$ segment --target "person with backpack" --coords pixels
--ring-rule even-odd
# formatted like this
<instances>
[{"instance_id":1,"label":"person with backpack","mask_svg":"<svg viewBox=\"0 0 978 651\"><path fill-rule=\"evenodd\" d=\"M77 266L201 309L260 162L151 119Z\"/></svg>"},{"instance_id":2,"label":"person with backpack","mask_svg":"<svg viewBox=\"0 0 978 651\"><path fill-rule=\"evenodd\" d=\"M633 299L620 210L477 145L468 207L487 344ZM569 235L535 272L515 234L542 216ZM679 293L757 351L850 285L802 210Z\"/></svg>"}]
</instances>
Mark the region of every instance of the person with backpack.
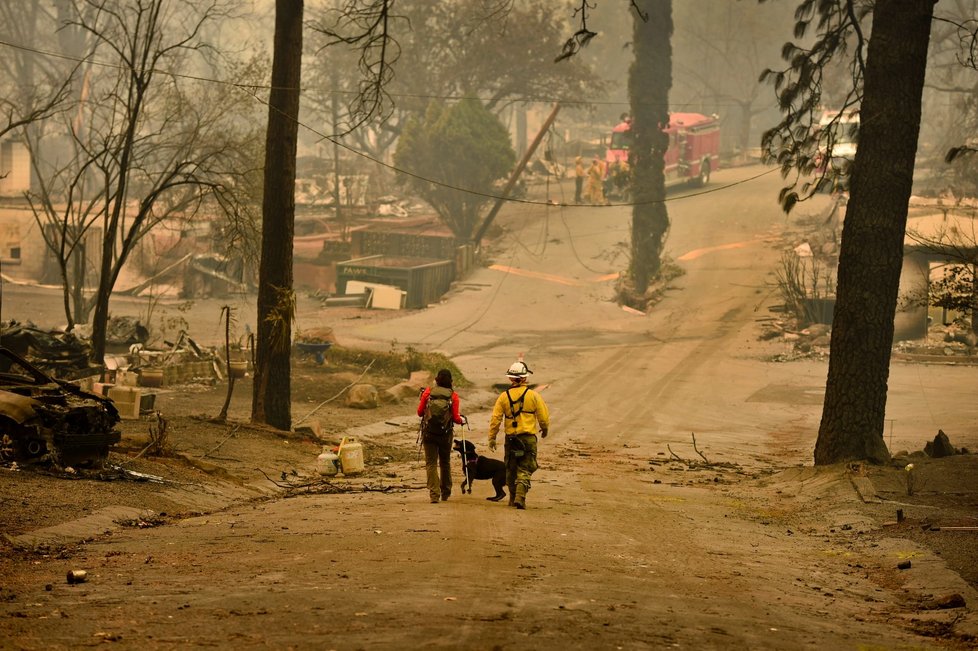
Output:
<instances>
[{"instance_id":1,"label":"person with backpack","mask_svg":"<svg viewBox=\"0 0 978 651\"><path fill-rule=\"evenodd\" d=\"M512 385L499 396L495 402L490 422L488 441L490 450L496 450L496 439L500 426L504 425L505 442L504 455L507 469L506 478L510 496L509 505L521 510L526 508L526 495L530 488L530 477L537 468L537 432L539 428L540 438L547 438L550 424L548 408L540 395L526 386L528 374L533 373L520 359L508 368L507 376Z\"/></svg>"},{"instance_id":2,"label":"person with backpack","mask_svg":"<svg viewBox=\"0 0 978 651\"><path fill-rule=\"evenodd\" d=\"M440 369L435 377L436 386L425 389L421 395L417 413L422 418L421 427L421 440L425 456L427 485L431 504L449 499L452 491L451 468L451 454L453 438L453 423L461 425L465 422L459 411L460 405L458 394L452 390L453 378L449 369Z\"/></svg>"}]
</instances>

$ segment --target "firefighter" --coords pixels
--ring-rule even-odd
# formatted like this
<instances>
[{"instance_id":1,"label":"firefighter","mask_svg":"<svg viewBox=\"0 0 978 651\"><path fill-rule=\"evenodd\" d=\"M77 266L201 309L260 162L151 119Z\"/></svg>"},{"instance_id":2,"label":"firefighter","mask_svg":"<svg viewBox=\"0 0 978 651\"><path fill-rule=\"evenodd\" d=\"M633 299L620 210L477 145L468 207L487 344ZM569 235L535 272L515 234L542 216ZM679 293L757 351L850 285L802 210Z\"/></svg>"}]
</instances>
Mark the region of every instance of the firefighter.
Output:
<instances>
[{"instance_id":1,"label":"firefighter","mask_svg":"<svg viewBox=\"0 0 978 651\"><path fill-rule=\"evenodd\" d=\"M588 199L591 204L598 205L604 205L606 202L604 195L603 186L604 178L606 169L604 163L598 155L595 155L587 172L588 182L587 189Z\"/></svg>"},{"instance_id":2,"label":"firefighter","mask_svg":"<svg viewBox=\"0 0 978 651\"><path fill-rule=\"evenodd\" d=\"M521 359L511 365L507 371L511 386L498 397L493 408L488 437L489 450L495 450L497 434L502 423L505 436L504 454L506 466L506 479L509 490L509 505L521 510L526 508L526 495L530 488L530 477L537 468L537 431L543 439L547 437L550 425L548 408L540 395L526 386L530 370Z\"/></svg>"},{"instance_id":3,"label":"firefighter","mask_svg":"<svg viewBox=\"0 0 978 651\"><path fill-rule=\"evenodd\" d=\"M575 203L580 204L582 201L582 193L584 181L587 175L587 173L582 156L577 156L575 159Z\"/></svg>"},{"instance_id":4,"label":"firefighter","mask_svg":"<svg viewBox=\"0 0 978 651\"><path fill-rule=\"evenodd\" d=\"M626 160L619 160L614 163L610 169L608 175L612 189L618 199L627 199L629 186L629 179L630 169ZM606 196L611 196L611 193L606 190Z\"/></svg>"}]
</instances>

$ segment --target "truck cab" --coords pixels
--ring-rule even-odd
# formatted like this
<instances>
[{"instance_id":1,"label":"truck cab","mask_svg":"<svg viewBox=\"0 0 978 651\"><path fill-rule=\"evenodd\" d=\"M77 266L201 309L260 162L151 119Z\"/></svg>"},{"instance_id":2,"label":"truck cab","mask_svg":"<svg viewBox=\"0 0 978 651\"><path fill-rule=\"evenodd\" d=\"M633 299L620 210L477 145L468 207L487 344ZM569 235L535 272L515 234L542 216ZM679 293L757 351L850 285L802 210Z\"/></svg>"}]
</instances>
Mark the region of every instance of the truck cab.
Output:
<instances>
[{"instance_id":1,"label":"truck cab","mask_svg":"<svg viewBox=\"0 0 978 651\"><path fill-rule=\"evenodd\" d=\"M671 113L669 124L664 131L669 136L669 145L664 157L666 187L688 182L699 187L709 182L712 171L717 170L719 157L720 133L718 116L695 113ZM606 166L610 172L620 163L628 163L628 155L632 140L630 120L624 120L612 129L610 142L606 155Z\"/></svg>"},{"instance_id":2,"label":"truck cab","mask_svg":"<svg viewBox=\"0 0 978 651\"><path fill-rule=\"evenodd\" d=\"M828 191L847 190L850 168L854 159L858 142L859 116L858 109L843 110L825 110L819 120L817 152L815 159L815 172L820 177L819 188Z\"/></svg>"}]
</instances>

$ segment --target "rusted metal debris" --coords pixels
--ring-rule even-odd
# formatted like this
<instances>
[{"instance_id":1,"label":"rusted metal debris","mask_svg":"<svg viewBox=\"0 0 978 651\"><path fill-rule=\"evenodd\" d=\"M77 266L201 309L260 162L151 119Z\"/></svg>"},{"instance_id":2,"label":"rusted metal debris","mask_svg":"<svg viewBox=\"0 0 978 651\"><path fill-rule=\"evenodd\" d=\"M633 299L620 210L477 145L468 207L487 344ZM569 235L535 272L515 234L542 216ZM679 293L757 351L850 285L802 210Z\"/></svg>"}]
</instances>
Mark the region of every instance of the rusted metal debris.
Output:
<instances>
[{"instance_id":1,"label":"rusted metal debris","mask_svg":"<svg viewBox=\"0 0 978 651\"><path fill-rule=\"evenodd\" d=\"M72 379L89 375L95 372L100 372L101 368L89 366L90 345L87 341L70 332L50 331L41 330L32 324L10 321L0 324L0 345L32 363L47 374L60 378Z\"/></svg>"},{"instance_id":2,"label":"rusted metal debris","mask_svg":"<svg viewBox=\"0 0 978 651\"><path fill-rule=\"evenodd\" d=\"M60 467L87 465L104 461L111 446L119 442L121 434L116 427L120 419L118 411L108 399L82 390L73 384L53 378L34 365L7 349L0 347L0 459L33 462L51 462Z\"/></svg>"}]
</instances>

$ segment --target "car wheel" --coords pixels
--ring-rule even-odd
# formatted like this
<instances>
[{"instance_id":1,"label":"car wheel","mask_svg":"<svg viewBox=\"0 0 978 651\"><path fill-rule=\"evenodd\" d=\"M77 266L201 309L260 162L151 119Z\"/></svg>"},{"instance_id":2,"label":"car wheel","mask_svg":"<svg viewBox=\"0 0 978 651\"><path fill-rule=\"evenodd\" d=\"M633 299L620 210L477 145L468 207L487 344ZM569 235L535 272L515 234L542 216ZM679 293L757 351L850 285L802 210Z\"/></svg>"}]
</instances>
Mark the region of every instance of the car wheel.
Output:
<instances>
[{"instance_id":1,"label":"car wheel","mask_svg":"<svg viewBox=\"0 0 978 651\"><path fill-rule=\"evenodd\" d=\"M702 187L708 184L710 179L711 169L711 164L709 160L705 160L701 165L701 171L699 176L697 180L697 186Z\"/></svg>"}]
</instances>

